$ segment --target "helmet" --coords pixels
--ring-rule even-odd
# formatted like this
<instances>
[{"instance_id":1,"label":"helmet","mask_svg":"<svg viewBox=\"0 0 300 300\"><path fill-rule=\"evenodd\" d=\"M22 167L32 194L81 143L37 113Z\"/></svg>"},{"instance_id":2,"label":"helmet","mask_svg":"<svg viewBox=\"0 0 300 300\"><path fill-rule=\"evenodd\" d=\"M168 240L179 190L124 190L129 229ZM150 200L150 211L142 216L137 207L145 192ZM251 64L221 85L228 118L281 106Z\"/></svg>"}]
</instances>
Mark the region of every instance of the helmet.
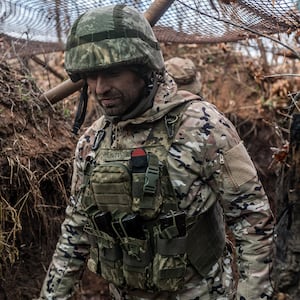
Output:
<instances>
[{"instance_id":1,"label":"helmet","mask_svg":"<svg viewBox=\"0 0 300 300\"><path fill-rule=\"evenodd\" d=\"M170 59L165 62L165 66L167 71L173 78L177 84L179 89L182 89L190 91L195 94L199 94L201 90L200 73L196 69L195 65L191 59L184 59L179 57L175 57Z\"/></svg>"},{"instance_id":2,"label":"helmet","mask_svg":"<svg viewBox=\"0 0 300 300\"><path fill-rule=\"evenodd\" d=\"M91 72L116 66L129 65L141 65L150 70L159 72L164 69L164 62L160 47L150 25L143 15L133 8L123 5L111 5L90 10L80 16L75 22L71 28L67 39L65 55L65 68L73 81L79 80L82 74L86 72Z\"/></svg>"}]
</instances>

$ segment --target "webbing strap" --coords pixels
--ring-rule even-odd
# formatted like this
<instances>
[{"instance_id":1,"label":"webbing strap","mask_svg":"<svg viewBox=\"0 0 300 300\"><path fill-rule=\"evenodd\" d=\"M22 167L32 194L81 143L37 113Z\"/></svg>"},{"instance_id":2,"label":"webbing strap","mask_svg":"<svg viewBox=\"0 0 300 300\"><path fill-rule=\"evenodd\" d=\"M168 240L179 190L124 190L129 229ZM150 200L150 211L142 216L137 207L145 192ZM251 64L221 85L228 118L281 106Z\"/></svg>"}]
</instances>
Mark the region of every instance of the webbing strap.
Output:
<instances>
[{"instance_id":1,"label":"webbing strap","mask_svg":"<svg viewBox=\"0 0 300 300\"><path fill-rule=\"evenodd\" d=\"M159 271L159 279L165 279L176 278L180 278L184 276L186 271L186 268L182 267L180 268L164 269Z\"/></svg>"},{"instance_id":2,"label":"webbing strap","mask_svg":"<svg viewBox=\"0 0 300 300\"><path fill-rule=\"evenodd\" d=\"M154 195L156 192L157 186L157 182L159 178L159 161L156 155L149 153L148 156L148 167L146 171L145 177L145 181L144 185L143 190L145 194L149 194Z\"/></svg>"},{"instance_id":3,"label":"webbing strap","mask_svg":"<svg viewBox=\"0 0 300 300\"><path fill-rule=\"evenodd\" d=\"M163 229L161 233L160 234L163 238L168 239L170 239L176 236L180 236L179 235L178 229L175 223L174 225L170 226L166 227L168 228Z\"/></svg>"},{"instance_id":4,"label":"webbing strap","mask_svg":"<svg viewBox=\"0 0 300 300\"><path fill-rule=\"evenodd\" d=\"M166 239L162 239L158 238L157 241L157 252L163 255L170 256L178 255L180 254L184 254L186 251L186 237L177 237L179 238Z\"/></svg>"},{"instance_id":5,"label":"webbing strap","mask_svg":"<svg viewBox=\"0 0 300 300\"><path fill-rule=\"evenodd\" d=\"M132 189L133 187L133 196L139 199L140 202L139 207L142 209L153 209L153 203L157 188L157 183L159 179L159 162L158 157L150 153L142 152L143 149L135 149L131 154L133 182ZM135 155L135 153L139 153L142 155Z\"/></svg>"},{"instance_id":6,"label":"webbing strap","mask_svg":"<svg viewBox=\"0 0 300 300\"><path fill-rule=\"evenodd\" d=\"M99 32L82 36L78 37L70 37L65 50L69 50L77 46L82 45L87 43L98 42L105 40L110 39L130 38L138 38L142 40L148 44L151 47L156 50L159 50L160 48L159 44L154 41L150 39L143 33L142 32L135 29L127 28L124 27L122 31L118 31L118 32L114 30Z\"/></svg>"}]
</instances>

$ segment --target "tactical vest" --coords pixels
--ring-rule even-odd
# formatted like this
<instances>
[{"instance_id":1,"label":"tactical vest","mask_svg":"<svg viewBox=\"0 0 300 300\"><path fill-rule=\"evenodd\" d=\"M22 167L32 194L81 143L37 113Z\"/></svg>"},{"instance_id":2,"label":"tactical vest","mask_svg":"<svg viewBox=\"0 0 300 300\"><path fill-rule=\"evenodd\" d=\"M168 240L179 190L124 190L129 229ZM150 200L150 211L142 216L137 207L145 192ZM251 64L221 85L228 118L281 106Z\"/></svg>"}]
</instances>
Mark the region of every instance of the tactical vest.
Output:
<instances>
[{"instance_id":1,"label":"tactical vest","mask_svg":"<svg viewBox=\"0 0 300 300\"><path fill-rule=\"evenodd\" d=\"M100 129L95 137L93 150L86 160L82 202L89 221L83 229L89 234L91 241L90 258L88 262L88 268L119 287L135 288L156 291L175 291L181 289L184 283L184 277L188 263L192 264L200 275L205 276L212 266L221 257L225 244L225 235L222 211L217 201L204 215L190 217L178 208L178 202L169 177L166 162L169 149L184 109L181 105L159 120L142 129L148 132L148 136L142 148L124 149L110 149L110 142L105 136L105 129Z\"/></svg>"}]
</instances>

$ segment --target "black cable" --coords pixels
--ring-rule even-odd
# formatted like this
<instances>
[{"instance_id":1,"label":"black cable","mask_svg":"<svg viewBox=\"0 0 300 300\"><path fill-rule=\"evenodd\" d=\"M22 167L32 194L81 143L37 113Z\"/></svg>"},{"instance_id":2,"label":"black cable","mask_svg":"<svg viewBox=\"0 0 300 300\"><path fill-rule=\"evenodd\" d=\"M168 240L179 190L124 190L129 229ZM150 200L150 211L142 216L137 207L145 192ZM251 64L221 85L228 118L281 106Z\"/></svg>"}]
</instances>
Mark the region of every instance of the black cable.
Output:
<instances>
[{"instance_id":1,"label":"black cable","mask_svg":"<svg viewBox=\"0 0 300 300\"><path fill-rule=\"evenodd\" d=\"M73 126L72 133L74 133L76 136L78 133L78 131L82 125L85 119L86 112L87 108L88 96L88 87L87 83L85 83L82 89L78 106Z\"/></svg>"}]
</instances>

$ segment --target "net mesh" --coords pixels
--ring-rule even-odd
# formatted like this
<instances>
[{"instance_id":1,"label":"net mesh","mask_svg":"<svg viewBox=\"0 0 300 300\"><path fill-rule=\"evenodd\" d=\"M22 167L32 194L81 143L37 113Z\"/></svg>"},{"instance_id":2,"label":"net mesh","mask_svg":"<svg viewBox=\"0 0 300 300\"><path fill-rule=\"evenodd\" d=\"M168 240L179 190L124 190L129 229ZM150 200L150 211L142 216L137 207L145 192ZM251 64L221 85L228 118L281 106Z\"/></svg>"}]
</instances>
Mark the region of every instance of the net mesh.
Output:
<instances>
[{"instance_id":1,"label":"net mesh","mask_svg":"<svg viewBox=\"0 0 300 300\"><path fill-rule=\"evenodd\" d=\"M246 0L242 1L236 0L175 0L163 15L153 27L159 42L194 43L198 44L205 43L215 43L236 41L254 37L258 35L271 35L283 32L297 32L300 27L300 0ZM89 9L94 7L112 4L120 4L120 1L65 0L0 0L0 49L8 49L12 54L24 55L63 50L67 34L71 25L77 17ZM126 0L121 3L133 6L141 12L145 12L153 2L148 0Z\"/></svg>"}]
</instances>

